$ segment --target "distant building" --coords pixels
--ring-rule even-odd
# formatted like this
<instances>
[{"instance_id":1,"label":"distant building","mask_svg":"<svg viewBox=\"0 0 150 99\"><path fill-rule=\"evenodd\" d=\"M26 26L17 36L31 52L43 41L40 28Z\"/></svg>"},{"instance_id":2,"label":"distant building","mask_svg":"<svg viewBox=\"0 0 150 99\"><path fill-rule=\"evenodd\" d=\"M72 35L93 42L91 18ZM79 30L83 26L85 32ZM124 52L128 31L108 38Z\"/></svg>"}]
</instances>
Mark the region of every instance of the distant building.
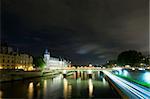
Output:
<instances>
[{"instance_id":1,"label":"distant building","mask_svg":"<svg viewBox=\"0 0 150 99\"><path fill-rule=\"evenodd\" d=\"M55 69L64 69L62 68L66 67L70 65L70 62L67 61L59 58L55 58L50 56L50 51L49 53L47 49L46 48L44 55L44 60L46 64L46 67L44 68Z\"/></svg>"},{"instance_id":2,"label":"distant building","mask_svg":"<svg viewBox=\"0 0 150 99\"><path fill-rule=\"evenodd\" d=\"M22 54L18 52L15 52L12 47L5 46L1 46L0 51L0 69L19 69L28 70L32 70L33 68L33 60L32 56L31 56L27 54Z\"/></svg>"}]
</instances>

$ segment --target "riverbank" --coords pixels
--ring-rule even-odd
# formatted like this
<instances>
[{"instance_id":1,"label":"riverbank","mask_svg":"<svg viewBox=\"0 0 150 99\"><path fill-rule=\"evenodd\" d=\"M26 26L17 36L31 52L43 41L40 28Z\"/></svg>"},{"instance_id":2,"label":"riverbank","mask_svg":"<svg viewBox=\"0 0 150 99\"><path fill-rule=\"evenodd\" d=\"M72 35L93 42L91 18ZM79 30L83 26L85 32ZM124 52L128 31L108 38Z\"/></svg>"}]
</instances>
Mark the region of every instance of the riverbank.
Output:
<instances>
[{"instance_id":1,"label":"riverbank","mask_svg":"<svg viewBox=\"0 0 150 99\"><path fill-rule=\"evenodd\" d=\"M0 83L4 82L8 82L12 81L21 80L33 78L40 77L51 76L61 74L61 72L59 71L50 71L46 72L40 71L0 71Z\"/></svg>"},{"instance_id":2,"label":"riverbank","mask_svg":"<svg viewBox=\"0 0 150 99\"><path fill-rule=\"evenodd\" d=\"M125 94L124 94L122 90L121 92L121 90L109 77L105 75L105 78L113 89L119 94L122 99L128 99L129 97Z\"/></svg>"}]
</instances>

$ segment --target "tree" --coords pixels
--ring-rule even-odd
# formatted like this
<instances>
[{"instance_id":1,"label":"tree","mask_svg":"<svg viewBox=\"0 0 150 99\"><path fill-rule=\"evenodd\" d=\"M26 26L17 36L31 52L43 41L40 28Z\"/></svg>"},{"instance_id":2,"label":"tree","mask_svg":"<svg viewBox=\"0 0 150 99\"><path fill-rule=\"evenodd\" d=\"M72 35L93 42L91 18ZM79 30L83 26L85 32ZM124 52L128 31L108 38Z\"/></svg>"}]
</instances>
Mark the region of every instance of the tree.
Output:
<instances>
[{"instance_id":1,"label":"tree","mask_svg":"<svg viewBox=\"0 0 150 99\"><path fill-rule=\"evenodd\" d=\"M135 66L135 65L140 63L142 61L143 57L142 53L140 52L138 52L134 50L128 50L130 51L125 51L121 53L118 55L118 59L117 60L120 65L126 65Z\"/></svg>"},{"instance_id":2,"label":"tree","mask_svg":"<svg viewBox=\"0 0 150 99\"><path fill-rule=\"evenodd\" d=\"M150 65L150 59L149 55L145 57L143 57L142 62L143 63L147 65Z\"/></svg>"},{"instance_id":3,"label":"tree","mask_svg":"<svg viewBox=\"0 0 150 99\"><path fill-rule=\"evenodd\" d=\"M147 59L146 57L144 63L148 65L150 65L150 58L147 57Z\"/></svg>"},{"instance_id":4,"label":"tree","mask_svg":"<svg viewBox=\"0 0 150 99\"><path fill-rule=\"evenodd\" d=\"M35 57L33 61L33 63L35 64L35 68L36 67L44 68L45 67L45 63L43 59L43 57Z\"/></svg>"}]
</instances>

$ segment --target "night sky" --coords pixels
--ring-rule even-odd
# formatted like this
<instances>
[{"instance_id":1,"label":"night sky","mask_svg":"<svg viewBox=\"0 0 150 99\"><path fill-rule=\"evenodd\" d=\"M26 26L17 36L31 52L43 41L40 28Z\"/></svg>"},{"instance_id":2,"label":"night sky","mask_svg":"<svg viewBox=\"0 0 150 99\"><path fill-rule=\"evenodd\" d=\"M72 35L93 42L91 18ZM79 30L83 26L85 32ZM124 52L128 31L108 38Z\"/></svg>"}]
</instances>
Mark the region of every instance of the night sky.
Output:
<instances>
[{"instance_id":1,"label":"night sky","mask_svg":"<svg viewBox=\"0 0 150 99\"><path fill-rule=\"evenodd\" d=\"M19 48L19 49L31 54L31 55L36 56L42 55L45 48L49 49L52 56L63 57L70 60L75 64L86 64L90 63L95 64L105 63L108 59L115 59L120 52L131 49L134 50L141 51L143 54L148 55L149 47L149 0L2 0L1 19L2 17L1 39L11 45Z\"/></svg>"}]
</instances>

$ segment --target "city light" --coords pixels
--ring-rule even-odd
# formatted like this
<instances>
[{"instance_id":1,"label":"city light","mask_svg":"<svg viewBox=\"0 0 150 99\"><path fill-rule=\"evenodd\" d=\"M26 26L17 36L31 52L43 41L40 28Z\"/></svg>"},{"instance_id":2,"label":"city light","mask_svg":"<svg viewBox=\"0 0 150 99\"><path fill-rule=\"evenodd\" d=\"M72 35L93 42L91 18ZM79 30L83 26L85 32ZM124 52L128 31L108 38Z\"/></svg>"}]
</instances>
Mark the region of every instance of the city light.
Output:
<instances>
[{"instance_id":1,"label":"city light","mask_svg":"<svg viewBox=\"0 0 150 99\"><path fill-rule=\"evenodd\" d=\"M3 69L2 65L1 67L0 65L0 69Z\"/></svg>"},{"instance_id":2,"label":"city light","mask_svg":"<svg viewBox=\"0 0 150 99\"><path fill-rule=\"evenodd\" d=\"M63 70L63 74L67 74L67 70Z\"/></svg>"},{"instance_id":3,"label":"city light","mask_svg":"<svg viewBox=\"0 0 150 99\"><path fill-rule=\"evenodd\" d=\"M89 64L89 67L92 67L92 64Z\"/></svg>"},{"instance_id":4,"label":"city light","mask_svg":"<svg viewBox=\"0 0 150 99\"><path fill-rule=\"evenodd\" d=\"M132 69L133 70L135 70L134 66Z\"/></svg>"},{"instance_id":5,"label":"city light","mask_svg":"<svg viewBox=\"0 0 150 99\"><path fill-rule=\"evenodd\" d=\"M143 68L138 68L138 70L146 70Z\"/></svg>"},{"instance_id":6,"label":"city light","mask_svg":"<svg viewBox=\"0 0 150 99\"><path fill-rule=\"evenodd\" d=\"M92 70L88 70L88 72L87 70L88 74L92 74Z\"/></svg>"},{"instance_id":7,"label":"city light","mask_svg":"<svg viewBox=\"0 0 150 99\"><path fill-rule=\"evenodd\" d=\"M28 71L32 71L34 69L33 66L30 66L28 69Z\"/></svg>"},{"instance_id":8,"label":"city light","mask_svg":"<svg viewBox=\"0 0 150 99\"><path fill-rule=\"evenodd\" d=\"M111 69L116 70L122 70L122 68L120 67L114 67Z\"/></svg>"}]
</instances>

